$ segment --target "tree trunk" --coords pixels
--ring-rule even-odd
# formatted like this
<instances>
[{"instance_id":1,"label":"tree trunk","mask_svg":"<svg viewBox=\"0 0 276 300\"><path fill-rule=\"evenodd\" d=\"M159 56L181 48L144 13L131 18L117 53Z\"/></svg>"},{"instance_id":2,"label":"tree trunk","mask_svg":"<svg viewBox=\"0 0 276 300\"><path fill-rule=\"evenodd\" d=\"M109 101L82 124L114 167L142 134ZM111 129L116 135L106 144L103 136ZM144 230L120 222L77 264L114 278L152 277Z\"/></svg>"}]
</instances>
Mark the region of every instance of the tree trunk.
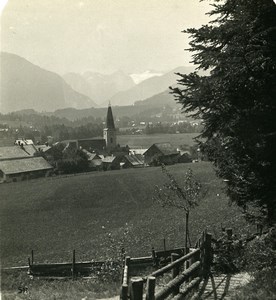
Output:
<instances>
[{"instance_id":1,"label":"tree trunk","mask_svg":"<svg viewBox=\"0 0 276 300\"><path fill-rule=\"evenodd\" d=\"M186 222L185 229L185 250L187 253L188 246L188 242L189 228L188 229L189 223L189 211L186 211L186 217L185 224Z\"/></svg>"}]
</instances>

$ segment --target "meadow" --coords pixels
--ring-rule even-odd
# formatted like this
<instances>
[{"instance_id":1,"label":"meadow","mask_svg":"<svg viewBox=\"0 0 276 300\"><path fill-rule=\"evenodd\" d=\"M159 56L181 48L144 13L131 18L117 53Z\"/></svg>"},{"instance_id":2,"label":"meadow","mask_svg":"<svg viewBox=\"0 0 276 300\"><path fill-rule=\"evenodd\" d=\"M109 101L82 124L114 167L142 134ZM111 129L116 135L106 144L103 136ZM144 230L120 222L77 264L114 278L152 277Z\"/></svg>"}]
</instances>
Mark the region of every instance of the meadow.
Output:
<instances>
[{"instance_id":1,"label":"meadow","mask_svg":"<svg viewBox=\"0 0 276 300\"><path fill-rule=\"evenodd\" d=\"M76 249L77 260L101 259L112 256L112 240L120 241L131 255L136 255L148 253L152 246L160 247L163 238L167 239L168 246L183 246L184 227L184 212L173 209L163 209L153 202L154 186L163 184L166 180L159 167L132 169L93 173L71 177L55 177L1 185L0 190L1 220L1 258L2 266L8 266L25 265L32 249L34 250L36 259L40 262L51 261L55 262L71 260L71 250ZM208 191L206 196L191 214L191 229L192 239L195 240L198 234L205 228L215 229L220 227L222 223L230 227L230 220L240 212L233 206L229 206L227 197L223 192L223 182L216 177L211 165L206 162L192 164L178 164L167 168L181 181L181 177L190 166L194 173Z\"/></svg>"},{"instance_id":2,"label":"meadow","mask_svg":"<svg viewBox=\"0 0 276 300\"><path fill-rule=\"evenodd\" d=\"M177 134L160 134L138 135L119 135L117 136L117 140L120 145L128 145L128 146L136 148L136 147L141 148L148 148L154 143L159 143L170 142L174 147L178 147L181 145L191 146L195 144L194 138L200 134L197 133L181 133Z\"/></svg>"},{"instance_id":3,"label":"meadow","mask_svg":"<svg viewBox=\"0 0 276 300\"><path fill-rule=\"evenodd\" d=\"M184 246L184 212L174 209L163 209L153 201L154 189L155 185L162 185L166 180L159 167L152 168L132 169L90 173L79 176L46 178L28 181L0 185L1 227L1 263L3 267L26 265L30 252L34 250L34 262L70 262L72 257L72 250L76 249L76 261L82 261L96 259L115 259L119 257L122 246L129 256L150 255L152 245L157 249L162 249L164 237L168 248ZM192 212L190 218L191 238L193 243L206 227L215 237L220 234L222 226L235 228L236 234L244 225L240 211L234 206L229 206L228 199L223 191L224 187L222 180L217 178L210 163L204 162L191 164L178 164L167 168L180 182L188 168L192 168L196 177L207 191L206 196ZM15 284L9 275L2 274L2 283L8 292ZM41 285L47 295L51 283ZM81 286L82 291L87 292L87 288ZM59 289L56 285L52 284L55 290ZM58 297L54 299L67 299ZM34 285L40 285L35 281Z\"/></svg>"}]
</instances>

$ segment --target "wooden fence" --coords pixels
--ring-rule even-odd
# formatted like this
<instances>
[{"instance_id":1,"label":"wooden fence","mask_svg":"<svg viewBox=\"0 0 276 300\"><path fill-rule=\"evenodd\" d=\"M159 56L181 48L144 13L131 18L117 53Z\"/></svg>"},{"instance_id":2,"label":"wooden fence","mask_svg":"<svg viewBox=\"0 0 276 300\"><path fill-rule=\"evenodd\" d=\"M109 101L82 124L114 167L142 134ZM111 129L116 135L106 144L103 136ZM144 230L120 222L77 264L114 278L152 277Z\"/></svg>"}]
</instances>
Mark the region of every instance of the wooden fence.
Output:
<instances>
[{"instance_id":1,"label":"wooden fence","mask_svg":"<svg viewBox=\"0 0 276 300\"><path fill-rule=\"evenodd\" d=\"M212 259L211 246L211 235L204 231L202 235L198 241L195 249L191 249L187 254L181 256L182 253L171 253L171 263L168 264L157 270L156 270L146 277L129 277L132 259L126 256L120 298L123 300L131 299L132 300L142 300L145 293L146 300L159 300L173 297L173 299L182 299L198 287L202 279L208 276ZM163 286L159 288L157 284L157 279L167 273L170 273L171 280Z\"/></svg>"},{"instance_id":2,"label":"wooden fence","mask_svg":"<svg viewBox=\"0 0 276 300\"><path fill-rule=\"evenodd\" d=\"M42 278L46 278L61 279L70 277L74 279L78 277L90 277L96 274L99 274L104 272L108 272L108 269L112 269L116 268L120 270L122 265L122 261L98 261L76 262L76 254L74 249L72 252L72 262L52 263L34 263L34 250L31 251L31 256L28 260L28 271L29 275ZM166 264L170 257L171 253L177 253L180 255L185 252L184 248L180 248L168 250L155 251L153 247L151 252L153 253L149 256L127 259L125 261L125 265L131 264L131 269L135 272L139 271L144 270L149 267L155 267ZM122 258L125 254L122 251Z\"/></svg>"},{"instance_id":3,"label":"wooden fence","mask_svg":"<svg viewBox=\"0 0 276 300\"><path fill-rule=\"evenodd\" d=\"M78 277L91 277L109 270L109 269L120 268L121 266L120 262L116 261L96 261L76 262L75 250L73 250L72 257L72 262L56 263L34 263L34 259L33 250L32 253L31 258L28 259L28 273L29 275L46 279L46 278L57 279L70 278L75 279Z\"/></svg>"}]
</instances>

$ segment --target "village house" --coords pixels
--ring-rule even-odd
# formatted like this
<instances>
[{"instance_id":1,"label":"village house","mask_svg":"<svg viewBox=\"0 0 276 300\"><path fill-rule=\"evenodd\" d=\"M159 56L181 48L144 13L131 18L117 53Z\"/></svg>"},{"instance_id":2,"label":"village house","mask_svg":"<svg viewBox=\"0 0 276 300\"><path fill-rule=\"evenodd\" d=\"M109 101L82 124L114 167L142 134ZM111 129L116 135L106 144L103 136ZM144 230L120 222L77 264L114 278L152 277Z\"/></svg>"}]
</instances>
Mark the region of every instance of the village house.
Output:
<instances>
[{"instance_id":1,"label":"village house","mask_svg":"<svg viewBox=\"0 0 276 300\"><path fill-rule=\"evenodd\" d=\"M144 156L140 154L132 155L125 155L122 160L123 162L122 168L135 168L144 167Z\"/></svg>"},{"instance_id":2,"label":"village house","mask_svg":"<svg viewBox=\"0 0 276 300\"><path fill-rule=\"evenodd\" d=\"M188 151L180 151L180 153L178 159L178 163L190 163L192 162L192 158L190 152Z\"/></svg>"},{"instance_id":3,"label":"village house","mask_svg":"<svg viewBox=\"0 0 276 300\"><path fill-rule=\"evenodd\" d=\"M95 153L91 153L88 151L84 149L82 151L87 155L89 163L89 168L92 170L102 170L102 159L99 155Z\"/></svg>"},{"instance_id":4,"label":"village house","mask_svg":"<svg viewBox=\"0 0 276 300\"><path fill-rule=\"evenodd\" d=\"M117 156L107 156L102 159L103 171L112 170L117 170L121 168L121 158Z\"/></svg>"},{"instance_id":5,"label":"village house","mask_svg":"<svg viewBox=\"0 0 276 300\"><path fill-rule=\"evenodd\" d=\"M12 182L26 180L45 176L50 173L53 168L44 158L40 157L26 157L24 158L18 158L12 159L0 160L0 183L7 182Z\"/></svg>"},{"instance_id":6,"label":"village house","mask_svg":"<svg viewBox=\"0 0 276 300\"><path fill-rule=\"evenodd\" d=\"M65 140L61 142L62 144L67 145L64 147L68 148L77 149L84 149L92 153L94 151L96 151L98 153L102 153L104 152L106 147L106 143L104 139L97 137L99 138L93 138L79 139L75 139Z\"/></svg>"},{"instance_id":7,"label":"village house","mask_svg":"<svg viewBox=\"0 0 276 300\"><path fill-rule=\"evenodd\" d=\"M144 154L145 160L145 164L150 165L160 165L161 163L166 164L173 164L177 162L179 156L179 152L169 143L168 142L166 143L156 143L151 146Z\"/></svg>"}]
</instances>

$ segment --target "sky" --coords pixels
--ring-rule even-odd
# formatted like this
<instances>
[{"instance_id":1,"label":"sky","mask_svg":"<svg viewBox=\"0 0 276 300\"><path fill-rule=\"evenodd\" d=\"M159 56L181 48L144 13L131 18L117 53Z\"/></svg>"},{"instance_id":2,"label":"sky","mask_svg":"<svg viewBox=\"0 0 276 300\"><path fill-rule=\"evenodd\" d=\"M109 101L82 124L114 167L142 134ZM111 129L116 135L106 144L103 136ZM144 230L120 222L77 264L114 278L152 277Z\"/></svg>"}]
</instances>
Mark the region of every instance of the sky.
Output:
<instances>
[{"instance_id":1,"label":"sky","mask_svg":"<svg viewBox=\"0 0 276 300\"><path fill-rule=\"evenodd\" d=\"M186 28L197 27L208 22L208 17L204 14L210 10L208 1L190 0L8 0L0 0L2 8L1 21L1 50L19 55L33 63L48 70L56 72L62 75L68 72L82 73L88 70L101 73L109 73L120 70L128 74L141 73L150 70L155 73L169 71L179 66L189 65L191 59L189 51L184 51L188 46L188 35L180 32Z\"/></svg>"}]
</instances>

